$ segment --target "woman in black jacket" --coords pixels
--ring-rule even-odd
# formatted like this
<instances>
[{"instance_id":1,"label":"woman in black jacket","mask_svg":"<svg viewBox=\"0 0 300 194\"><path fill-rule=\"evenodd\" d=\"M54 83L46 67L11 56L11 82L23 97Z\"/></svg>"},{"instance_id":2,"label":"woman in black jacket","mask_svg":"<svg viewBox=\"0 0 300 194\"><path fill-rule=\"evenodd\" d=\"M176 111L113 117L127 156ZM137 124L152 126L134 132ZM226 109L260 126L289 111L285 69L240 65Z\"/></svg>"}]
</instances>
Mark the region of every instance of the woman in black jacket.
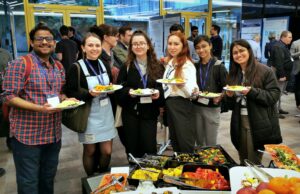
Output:
<instances>
[{"instance_id":1,"label":"woman in black jacket","mask_svg":"<svg viewBox=\"0 0 300 194\"><path fill-rule=\"evenodd\" d=\"M122 107L122 115L123 127L125 135L124 136L126 152L132 154L137 157L141 157L146 153L156 154L156 146L157 118L159 114L159 107L163 107L163 93L161 85L156 82L156 80L162 77L164 71L163 67L157 59L152 45L150 40L144 32L140 31L135 31L130 41L129 47L128 51L129 51L126 65L122 67L119 74L117 83L123 85L122 89L116 93L119 105ZM140 97L130 94L134 89L143 89L148 88L153 89L157 89L159 92L147 97Z\"/></svg>"},{"instance_id":2,"label":"woman in black jacket","mask_svg":"<svg viewBox=\"0 0 300 194\"><path fill-rule=\"evenodd\" d=\"M282 142L282 139L279 124L278 116L276 108L276 103L279 99L280 95L280 89L273 71L268 67L256 62L251 48L248 42L244 40L237 40L232 43L230 49L230 63L228 81L228 85L240 85L249 86L239 93L228 91L225 92L228 97L229 108L232 109L231 126L231 139L233 144L239 153L241 164L244 164L244 159L248 159L257 164L261 164L262 154L257 151L257 149L264 149L264 144L277 144Z\"/></svg>"}]
</instances>

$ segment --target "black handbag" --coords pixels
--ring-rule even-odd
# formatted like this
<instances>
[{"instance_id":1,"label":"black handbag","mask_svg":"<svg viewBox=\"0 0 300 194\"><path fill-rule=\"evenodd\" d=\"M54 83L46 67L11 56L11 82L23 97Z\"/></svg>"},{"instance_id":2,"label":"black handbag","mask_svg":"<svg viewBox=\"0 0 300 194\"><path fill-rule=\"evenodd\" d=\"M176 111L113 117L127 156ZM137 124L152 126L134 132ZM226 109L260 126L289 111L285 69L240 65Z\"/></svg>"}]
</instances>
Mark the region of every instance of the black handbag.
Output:
<instances>
[{"instance_id":1,"label":"black handbag","mask_svg":"<svg viewBox=\"0 0 300 194\"><path fill-rule=\"evenodd\" d=\"M62 125L63 123L66 127L75 132L82 133L83 133L86 131L88 119L90 113L91 105L91 101L89 101L82 105L77 107L77 108L65 110L62 113ZM80 87L80 67L78 63L75 63L78 69L78 92L81 92L87 89L85 89Z\"/></svg>"}]
</instances>

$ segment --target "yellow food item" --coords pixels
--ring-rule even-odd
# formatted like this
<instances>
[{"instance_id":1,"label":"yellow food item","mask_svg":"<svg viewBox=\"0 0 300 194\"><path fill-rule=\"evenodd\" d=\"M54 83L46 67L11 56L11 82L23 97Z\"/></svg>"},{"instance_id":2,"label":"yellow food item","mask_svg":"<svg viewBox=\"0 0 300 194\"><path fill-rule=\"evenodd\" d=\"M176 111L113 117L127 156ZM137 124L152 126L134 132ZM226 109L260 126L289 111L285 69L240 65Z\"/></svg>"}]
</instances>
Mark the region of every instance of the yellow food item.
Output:
<instances>
[{"instance_id":1,"label":"yellow food item","mask_svg":"<svg viewBox=\"0 0 300 194\"><path fill-rule=\"evenodd\" d=\"M140 88L135 90L132 92L135 94L143 94L142 88L141 90Z\"/></svg>"},{"instance_id":2,"label":"yellow food item","mask_svg":"<svg viewBox=\"0 0 300 194\"><path fill-rule=\"evenodd\" d=\"M113 85L97 85L93 88L97 91L109 91L114 89Z\"/></svg>"},{"instance_id":3,"label":"yellow food item","mask_svg":"<svg viewBox=\"0 0 300 194\"><path fill-rule=\"evenodd\" d=\"M217 97L221 96L219 95L221 94L210 92L204 92L200 94L200 96L209 97L213 97L211 98Z\"/></svg>"},{"instance_id":4,"label":"yellow food item","mask_svg":"<svg viewBox=\"0 0 300 194\"><path fill-rule=\"evenodd\" d=\"M175 168L173 168L163 169L163 173L162 171L163 175L165 175L179 177L180 177L182 173L183 165L181 165Z\"/></svg>"},{"instance_id":5,"label":"yellow food item","mask_svg":"<svg viewBox=\"0 0 300 194\"><path fill-rule=\"evenodd\" d=\"M62 102L55 107L58 108L63 108L77 105L81 102L78 101L68 100L66 100Z\"/></svg>"},{"instance_id":6,"label":"yellow food item","mask_svg":"<svg viewBox=\"0 0 300 194\"><path fill-rule=\"evenodd\" d=\"M132 179L147 180L157 181L159 175L161 171L162 170L160 170L153 168L148 168L146 169L152 170L158 172L156 173L140 169L134 171L133 176L132 174Z\"/></svg>"},{"instance_id":7,"label":"yellow food item","mask_svg":"<svg viewBox=\"0 0 300 194\"><path fill-rule=\"evenodd\" d=\"M235 85L233 86L228 86L227 88L230 90L243 90L246 88L243 86Z\"/></svg>"}]
</instances>

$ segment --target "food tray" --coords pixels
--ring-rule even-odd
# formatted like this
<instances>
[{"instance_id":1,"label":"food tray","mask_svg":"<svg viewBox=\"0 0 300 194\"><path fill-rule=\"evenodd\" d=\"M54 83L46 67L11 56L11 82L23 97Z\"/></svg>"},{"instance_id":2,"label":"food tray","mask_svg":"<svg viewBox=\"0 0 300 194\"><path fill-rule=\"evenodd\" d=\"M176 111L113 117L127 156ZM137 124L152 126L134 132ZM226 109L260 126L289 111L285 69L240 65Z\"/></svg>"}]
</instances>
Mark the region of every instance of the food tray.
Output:
<instances>
[{"instance_id":1,"label":"food tray","mask_svg":"<svg viewBox=\"0 0 300 194\"><path fill-rule=\"evenodd\" d=\"M208 165L224 165L228 167L232 167L237 165L237 164L232 158L223 148L221 145L214 145L216 146L211 146L197 147L195 148L195 152L199 155L201 159L200 163ZM226 162L222 163L223 162L217 159L215 160L212 156L212 163L210 163L204 160L208 158L205 158L205 156L207 156L205 153L204 158L198 153L201 152L205 152L213 149L217 149L220 150L221 154L223 154L225 158Z\"/></svg>"},{"instance_id":2,"label":"food tray","mask_svg":"<svg viewBox=\"0 0 300 194\"><path fill-rule=\"evenodd\" d=\"M148 179L137 179L132 177L134 173L138 170L140 170L140 167L139 166L135 166L135 168L131 171L129 176L128 176L127 180L130 186L131 185L138 187L136 186L138 186L140 181L145 181ZM156 186L159 181L160 180L162 175L161 176L161 172L157 174L159 175L158 176L157 180L153 181L152 181L155 186ZM156 169L161 171L161 169L157 168L154 169Z\"/></svg>"},{"instance_id":3,"label":"food tray","mask_svg":"<svg viewBox=\"0 0 300 194\"><path fill-rule=\"evenodd\" d=\"M146 154L141 158L137 158L137 159L140 163L142 167L152 167L162 169L165 165L167 162L167 161L171 160L171 158L170 156L158 155L150 155ZM130 157L129 159L129 163L132 164L136 164Z\"/></svg>"},{"instance_id":4,"label":"food tray","mask_svg":"<svg viewBox=\"0 0 300 194\"><path fill-rule=\"evenodd\" d=\"M173 155L172 159L173 161L177 161L181 163L181 164L192 163L197 163L201 162L199 154L193 153L185 153L179 152L175 155Z\"/></svg>"},{"instance_id":5,"label":"food tray","mask_svg":"<svg viewBox=\"0 0 300 194\"><path fill-rule=\"evenodd\" d=\"M214 166L210 165L194 164L185 164L183 168L182 177L185 172L197 172L195 171L199 168L206 169L210 169L214 171L216 171L216 169L223 175L226 180L227 180L228 184L230 184L229 168L225 166ZM183 187L182 189L196 190L187 187ZM206 189L209 190L211 189ZM215 191L218 189L214 190ZM226 189L229 190L231 189Z\"/></svg>"}]
</instances>

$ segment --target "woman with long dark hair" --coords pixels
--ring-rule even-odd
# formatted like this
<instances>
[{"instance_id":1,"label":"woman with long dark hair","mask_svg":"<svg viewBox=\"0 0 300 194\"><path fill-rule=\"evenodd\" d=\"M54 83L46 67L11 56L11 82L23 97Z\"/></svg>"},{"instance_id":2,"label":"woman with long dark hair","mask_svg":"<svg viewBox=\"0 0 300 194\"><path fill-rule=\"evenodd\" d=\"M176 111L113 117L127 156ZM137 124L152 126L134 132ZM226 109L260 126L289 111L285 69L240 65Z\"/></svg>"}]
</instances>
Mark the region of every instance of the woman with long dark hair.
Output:
<instances>
[{"instance_id":1,"label":"woman with long dark hair","mask_svg":"<svg viewBox=\"0 0 300 194\"><path fill-rule=\"evenodd\" d=\"M220 94L223 90L223 88L226 84L227 71L222 61L218 60L217 58L212 55L212 44L209 37L205 35L201 35L195 38L194 43L195 50L198 55L200 60L195 64L196 70L197 83L199 87L200 93L204 94L208 92ZM220 125L220 114L221 110L220 107L221 95L214 98L199 97L194 101L195 121L197 137L196 141L198 146L207 146L216 145L217 141L217 132Z\"/></svg>"},{"instance_id":2,"label":"woman with long dark hair","mask_svg":"<svg viewBox=\"0 0 300 194\"><path fill-rule=\"evenodd\" d=\"M255 57L249 44L246 40L236 40L231 44L230 51L230 63L228 81L228 85L240 85L247 86L240 92L225 91L228 98L228 104L230 109L232 109L231 126L231 139L233 144L238 151L241 164L244 164L244 159L248 159L259 165L262 159L262 153L258 152L257 149L264 149L264 144L277 144L282 142L277 111L276 107L276 103L279 99L280 95L280 89L273 71L268 67L255 61Z\"/></svg>"},{"instance_id":3,"label":"woman with long dark hair","mask_svg":"<svg viewBox=\"0 0 300 194\"><path fill-rule=\"evenodd\" d=\"M168 38L168 44L167 49L170 60L168 62L164 75L163 79L181 79L186 82L183 84L171 85L163 84L164 91L164 95L166 99L166 104L167 118L170 131L170 135L171 141L174 151L179 152L193 152L194 147L195 143L195 128L193 120L194 116L193 105L190 99L193 92L198 90L196 79L196 70L194 65L191 61L188 45L186 38L184 34L176 32L169 35Z\"/></svg>"},{"instance_id":4,"label":"woman with long dark hair","mask_svg":"<svg viewBox=\"0 0 300 194\"><path fill-rule=\"evenodd\" d=\"M101 53L101 40L96 34L88 33L82 41L83 58L77 62L80 67L80 79L78 82L78 70L77 65L72 65L69 70L69 75L66 80L66 94L71 97L74 97L87 103L91 103L91 110L88 118L88 122L86 132L78 134L80 143L83 143L83 162L84 168L88 176L92 175L96 172L106 172L110 163L112 148L112 139L118 134L114 126L114 118L112 110L111 102L107 94L100 94L92 90L97 85L108 85L111 81L109 77L105 66L100 59L98 59ZM85 89L85 91L78 91L78 87ZM77 85L79 81L80 86Z\"/></svg>"},{"instance_id":5,"label":"woman with long dark hair","mask_svg":"<svg viewBox=\"0 0 300 194\"><path fill-rule=\"evenodd\" d=\"M138 157L142 157L146 153L155 154L157 151L156 146L157 118L159 114L159 107L163 106L163 93L161 85L155 81L163 76L164 69L161 63L158 61L151 42L148 36L143 31L135 31L133 34L129 44L128 57L125 66L121 67L117 83L123 85L122 89L116 93L119 105L122 107L122 117L126 152ZM159 92L146 97L140 97L133 95L131 95L133 90L138 89L146 89L144 88L157 89Z\"/></svg>"}]
</instances>

